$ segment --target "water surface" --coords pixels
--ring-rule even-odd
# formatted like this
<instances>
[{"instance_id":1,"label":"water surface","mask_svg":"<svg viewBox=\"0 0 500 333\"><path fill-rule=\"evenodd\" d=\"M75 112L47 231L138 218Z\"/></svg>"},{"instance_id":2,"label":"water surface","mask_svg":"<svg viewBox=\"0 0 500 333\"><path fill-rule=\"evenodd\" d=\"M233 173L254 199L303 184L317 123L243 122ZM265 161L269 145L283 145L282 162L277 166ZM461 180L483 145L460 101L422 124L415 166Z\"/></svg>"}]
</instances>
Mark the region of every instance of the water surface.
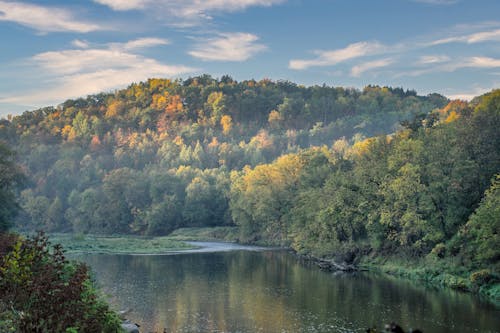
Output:
<instances>
[{"instance_id":1,"label":"water surface","mask_svg":"<svg viewBox=\"0 0 500 333\"><path fill-rule=\"evenodd\" d=\"M405 281L369 274L335 274L324 272L300 262L293 256L283 251L251 251L247 248L233 248L228 252L226 246L216 244L220 251L200 251L171 255L136 256L132 255L82 255L77 258L88 263L95 272L97 280L116 309L133 309L127 317L141 325L141 332L163 332L164 327L169 332L260 332L264 333L307 332L365 332L367 328L375 325L379 327L388 322L395 321L406 327L418 327L426 333L435 332L500 332L500 310L470 295L451 291L434 290Z\"/></svg>"}]
</instances>

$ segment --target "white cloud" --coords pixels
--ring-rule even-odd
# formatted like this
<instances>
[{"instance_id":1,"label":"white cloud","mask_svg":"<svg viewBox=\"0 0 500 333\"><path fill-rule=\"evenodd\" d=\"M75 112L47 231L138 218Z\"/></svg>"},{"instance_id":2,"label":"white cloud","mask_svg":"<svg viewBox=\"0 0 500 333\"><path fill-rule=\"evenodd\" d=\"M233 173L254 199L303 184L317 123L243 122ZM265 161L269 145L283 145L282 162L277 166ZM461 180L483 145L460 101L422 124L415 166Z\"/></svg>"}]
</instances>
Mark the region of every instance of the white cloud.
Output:
<instances>
[{"instance_id":1,"label":"white cloud","mask_svg":"<svg viewBox=\"0 0 500 333\"><path fill-rule=\"evenodd\" d=\"M462 92L454 92L445 94L449 99L454 100L456 99L469 101L476 97L484 94L498 87L498 83L488 88L477 86L473 88L468 91Z\"/></svg>"},{"instance_id":2,"label":"white cloud","mask_svg":"<svg viewBox=\"0 0 500 333\"><path fill-rule=\"evenodd\" d=\"M351 72L351 76L358 77L363 73L370 70L381 68L388 66L394 62L394 60L390 58L384 58L386 59L382 59L366 62L352 67Z\"/></svg>"},{"instance_id":3,"label":"white cloud","mask_svg":"<svg viewBox=\"0 0 500 333\"><path fill-rule=\"evenodd\" d=\"M255 35L248 33L239 33L223 33L219 34L219 37L209 39L196 45L194 49L188 52L192 56L200 59L204 61L229 61L240 62L248 59L267 48L265 45L257 43L259 38Z\"/></svg>"},{"instance_id":4,"label":"white cloud","mask_svg":"<svg viewBox=\"0 0 500 333\"><path fill-rule=\"evenodd\" d=\"M219 13L241 11L253 6L268 7L277 4L282 3L287 0L130 0L93 0L96 2L107 6L117 11L134 10L143 10L149 13L152 13L160 18L170 24L185 26L197 25L211 18L213 14Z\"/></svg>"},{"instance_id":5,"label":"white cloud","mask_svg":"<svg viewBox=\"0 0 500 333\"><path fill-rule=\"evenodd\" d=\"M417 62L417 65L428 65L433 64L446 62L450 60L450 57L449 57L445 55L423 55L425 56L421 56Z\"/></svg>"},{"instance_id":6,"label":"white cloud","mask_svg":"<svg viewBox=\"0 0 500 333\"><path fill-rule=\"evenodd\" d=\"M346 48L328 51L317 50L317 51L312 52L318 56L314 59L309 60L295 59L289 61L289 68L297 70L302 70L316 66L331 66L356 58L379 54L387 50L387 47L377 42L358 42L348 45Z\"/></svg>"},{"instance_id":7,"label":"white cloud","mask_svg":"<svg viewBox=\"0 0 500 333\"><path fill-rule=\"evenodd\" d=\"M472 68L479 69L500 68L500 59L498 59L487 57L475 56L477 57L460 58L454 59L447 62L443 64L439 64L422 69L417 69L399 73L394 77L411 76L419 76L431 73L446 72L454 72L461 69Z\"/></svg>"},{"instance_id":8,"label":"white cloud","mask_svg":"<svg viewBox=\"0 0 500 333\"><path fill-rule=\"evenodd\" d=\"M473 57L458 59L448 64L443 65L435 68L432 70L437 70L451 72L455 71L459 69L468 68L478 68L482 69L491 68L500 68L500 59L498 59L487 57L475 56L477 57Z\"/></svg>"},{"instance_id":9,"label":"white cloud","mask_svg":"<svg viewBox=\"0 0 500 333\"><path fill-rule=\"evenodd\" d=\"M133 40L123 44L123 48L127 50L139 49L157 46L162 45L166 45L170 44L170 41L166 39L158 38L141 38L139 39Z\"/></svg>"},{"instance_id":10,"label":"white cloud","mask_svg":"<svg viewBox=\"0 0 500 333\"><path fill-rule=\"evenodd\" d=\"M104 29L104 27L92 23L81 21L74 14L67 10L59 8L38 6L38 5L16 2L0 1L0 21L8 21L17 23L32 28L41 32L63 32L65 31L83 33Z\"/></svg>"},{"instance_id":11,"label":"white cloud","mask_svg":"<svg viewBox=\"0 0 500 333\"><path fill-rule=\"evenodd\" d=\"M500 67L500 59L498 59L487 57L472 57L467 59L469 60L465 62L461 67L466 67L485 68L496 68Z\"/></svg>"},{"instance_id":12,"label":"white cloud","mask_svg":"<svg viewBox=\"0 0 500 333\"><path fill-rule=\"evenodd\" d=\"M94 2L104 5L105 5L117 11L124 11L137 9L141 9L145 8L146 4L151 2L152 1L144 0L94 0Z\"/></svg>"},{"instance_id":13,"label":"white cloud","mask_svg":"<svg viewBox=\"0 0 500 333\"><path fill-rule=\"evenodd\" d=\"M115 44L108 44L105 48L79 49L46 52L35 55L28 61L36 73L44 76L39 85L44 89L17 96L4 97L0 99L0 103L29 103L36 107L48 104L56 104L66 99L79 97L123 87L133 82L138 82L153 77L172 77L197 71L197 69L181 65L168 65L151 58L145 57L139 54L128 51L124 48L117 49Z\"/></svg>"},{"instance_id":14,"label":"white cloud","mask_svg":"<svg viewBox=\"0 0 500 333\"><path fill-rule=\"evenodd\" d=\"M73 40L71 44L76 47L78 48L85 49L89 47L89 45L87 41L83 40L82 40L77 39Z\"/></svg>"},{"instance_id":15,"label":"white cloud","mask_svg":"<svg viewBox=\"0 0 500 333\"><path fill-rule=\"evenodd\" d=\"M69 75L82 72L98 71L105 68L118 68L116 67L126 68L134 66L134 64L139 63L140 55L125 52L117 50L107 49L87 49L85 50L72 50L54 51L46 52L35 55L32 59L36 65L51 73L59 75Z\"/></svg>"},{"instance_id":16,"label":"white cloud","mask_svg":"<svg viewBox=\"0 0 500 333\"><path fill-rule=\"evenodd\" d=\"M473 93L457 93L459 94L445 95L451 100L462 100L469 101L481 94Z\"/></svg>"},{"instance_id":17,"label":"white cloud","mask_svg":"<svg viewBox=\"0 0 500 333\"><path fill-rule=\"evenodd\" d=\"M470 43L468 44L490 41L500 41L500 28L495 30L485 31L468 34L459 36L455 36L436 40L431 42L431 45L438 45L456 42Z\"/></svg>"}]
</instances>

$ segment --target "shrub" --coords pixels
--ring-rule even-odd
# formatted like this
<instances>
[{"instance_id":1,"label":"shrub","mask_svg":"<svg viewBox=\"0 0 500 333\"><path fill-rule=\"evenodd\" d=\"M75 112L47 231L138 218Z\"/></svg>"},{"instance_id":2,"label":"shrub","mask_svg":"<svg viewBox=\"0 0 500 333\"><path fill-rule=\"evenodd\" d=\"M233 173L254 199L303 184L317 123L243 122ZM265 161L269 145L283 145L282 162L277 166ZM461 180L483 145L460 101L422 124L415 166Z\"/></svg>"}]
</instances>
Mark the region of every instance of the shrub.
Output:
<instances>
[{"instance_id":1,"label":"shrub","mask_svg":"<svg viewBox=\"0 0 500 333\"><path fill-rule=\"evenodd\" d=\"M482 269L484 270L477 271L471 274L470 277L470 281L475 285L479 286L487 284L491 281L494 280L494 277L489 269Z\"/></svg>"},{"instance_id":2,"label":"shrub","mask_svg":"<svg viewBox=\"0 0 500 333\"><path fill-rule=\"evenodd\" d=\"M117 315L108 308L107 304L100 299L90 280L87 266L81 263L75 263L67 261L60 245L51 246L47 238L42 232L29 239L11 238L12 244L4 244L3 248L10 249L0 260L0 298L5 309L10 312L9 322L14 326L16 332L52 332L56 333L76 330L80 332L120 332L120 322Z\"/></svg>"}]
</instances>

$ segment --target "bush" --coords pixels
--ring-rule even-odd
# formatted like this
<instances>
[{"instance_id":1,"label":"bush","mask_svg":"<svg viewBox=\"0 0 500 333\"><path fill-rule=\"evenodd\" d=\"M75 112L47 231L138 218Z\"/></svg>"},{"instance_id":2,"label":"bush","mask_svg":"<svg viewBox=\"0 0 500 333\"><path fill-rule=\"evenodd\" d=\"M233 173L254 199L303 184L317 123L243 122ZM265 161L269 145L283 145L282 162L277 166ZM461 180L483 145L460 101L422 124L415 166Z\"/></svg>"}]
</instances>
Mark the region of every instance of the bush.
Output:
<instances>
[{"instance_id":1,"label":"bush","mask_svg":"<svg viewBox=\"0 0 500 333\"><path fill-rule=\"evenodd\" d=\"M446 256L446 247L443 243L439 243L432 249L431 254L436 257L442 259Z\"/></svg>"},{"instance_id":2,"label":"bush","mask_svg":"<svg viewBox=\"0 0 500 333\"><path fill-rule=\"evenodd\" d=\"M120 322L118 317L98 296L89 277L89 271L86 265L67 261L60 245L51 246L44 234L40 233L29 239L10 238L11 244L2 244L3 249L12 249L0 258L0 297L3 308L8 310L3 312L5 318L4 323L9 323L14 326L16 332L52 332L56 333L69 331L88 332L120 332ZM3 240L9 240L8 236L3 238Z\"/></svg>"},{"instance_id":3,"label":"bush","mask_svg":"<svg viewBox=\"0 0 500 333\"><path fill-rule=\"evenodd\" d=\"M471 274L470 276L470 280L474 285L479 286L487 284L494 280L494 276L493 275L489 269L482 269L484 270L477 271Z\"/></svg>"}]
</instances>

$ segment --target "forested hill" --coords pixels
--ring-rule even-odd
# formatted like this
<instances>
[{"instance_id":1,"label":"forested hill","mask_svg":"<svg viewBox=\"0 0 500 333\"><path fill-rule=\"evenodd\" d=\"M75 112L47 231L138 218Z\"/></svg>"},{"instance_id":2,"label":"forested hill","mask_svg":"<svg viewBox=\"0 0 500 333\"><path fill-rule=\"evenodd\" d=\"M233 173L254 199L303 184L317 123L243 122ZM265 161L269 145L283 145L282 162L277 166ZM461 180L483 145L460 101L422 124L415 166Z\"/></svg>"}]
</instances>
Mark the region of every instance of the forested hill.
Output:
<instances>
[{"instance_id":1,"label":"forested hill","mask_svg":"<svg viewBox=\"0 0 500 333\"><path fill-rule=\"evenodd\" d=\"M469 103L455 101L423 118L405 123L406 128L390 136L381 136L350 144L344 140L337 140L331 148L313 148L294 154L286 154L270 164L248 168L232 176L230 203L233 219L240 226L242 239L249 241L264 240L291 245L297 251L318 256L335 257L348 262L369 258L382 261L395 257L399 258L395 270L410 262L423 272L425 268L432 272L425 279L441 278L449 280L440 282L463 290L473 285L496 284L495 298L500 299L500 193L500 90L496 90ZM451 272L467 279L454 279L442 273ZM482 269L469 277L467 273Z\"/></svg>"},{"instance_id":2,"label":"forested hill","mask_svg":"<svg viewBox=\"0 0 500 333\"><path fill-rule=\"evenodd\" d=\"M395 88L369 86L362 90L322 86L304 87L288 82L266 80L237 82L226 76L218 80L205 75L183 81L152 79L113 93L93 95L83 99L69 100L56 107L45 108L0 120L0 138L12 147L31 182L20 194L20 203L24 210L16 222L19 229L103 233L165 234L181 226L229 225L237 222L229 209L232 185L245 167L246 172L258 165L272 162L281 155L296 153L312 146L338 147L340 141L346 145L363 145L366 137L391 133L401 128L400 122L412 127L412 120L445 107L449 100L437 94L418 96L416 92ZM311 178L311 182L320 184L323 180ZM448 118L458 116L451 111Z\"/></svg>"}]
</instances>

